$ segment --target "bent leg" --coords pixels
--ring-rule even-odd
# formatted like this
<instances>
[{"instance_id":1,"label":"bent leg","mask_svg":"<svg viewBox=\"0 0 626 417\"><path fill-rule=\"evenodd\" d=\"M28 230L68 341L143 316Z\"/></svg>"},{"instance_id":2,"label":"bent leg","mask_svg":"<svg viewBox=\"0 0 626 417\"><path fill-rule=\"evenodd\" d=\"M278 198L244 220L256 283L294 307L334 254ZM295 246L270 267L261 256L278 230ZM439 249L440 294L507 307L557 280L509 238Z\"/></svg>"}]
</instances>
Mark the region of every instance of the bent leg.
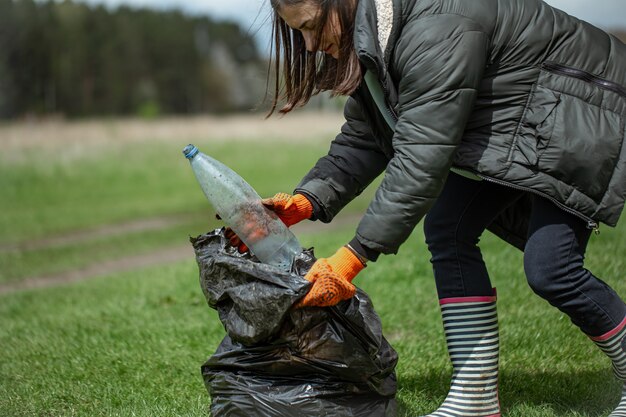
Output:
<instances>
[{"instance_id":1,"label":"bent leg","mask_svg":"<svg viewBox=\"0 0 626 417\"><path fill-rule=\"evenodd\" d=\"M427 215L424 224L424 230L427 244L432 256L431 261L433 267L439 298L478 296L492 296L491 282L478 245L480 237L489 224L506 208L523 194L519 191L488 182L469 179L454 173L450 173L443 190L436 202Z\"/></svg>"},{"instance_id":2,"label":"bent leg","mask_svg":"<svg viewBox=\"0 0 626 417\"><path fill-rule=\"evenodd\" d=\"M622 381L626 382L626 306L614 290L584 267L584 255L591 232L582 220L563 211L547 200L537 197L534 202L524 258L524 264L529 284L535 292L568 316L611 360L615 376ZM622 390L622 395L617 407L608 417L626 417L626 383Z\"/></svg>"},{"instance_id":3,"label":"bent leg","mask_svg":"<svg viewBox=\"0 0 626 417\"><path fill-rule=\"evenodd\" d=\"M498 214L519 197L522 193L484 181L476 181L451 173L439 198L427 216L424 226L427 244L432 255L432 262L440 301L445 336L453 371L449 392L440 407L426 417L500 417L498 392L499 337L495 295L478 245L481 234Z\"/></svg>"},{"instance_id":4,"label":"bent leg","mask_svg":"<svg viewBox=\"0 0 626 417\"><path fill-rule=\"evenodd\" d=\"M534 197L528 237L524 253L524 267L529 284L533 291L563 312L585 333L592 337L602 335L610 331L620 324L626 315L626 305L611 287L584 268L584 256L591 232L583 220L562 210L548 200L540 197Z\"/></svg>"}]
</instances>

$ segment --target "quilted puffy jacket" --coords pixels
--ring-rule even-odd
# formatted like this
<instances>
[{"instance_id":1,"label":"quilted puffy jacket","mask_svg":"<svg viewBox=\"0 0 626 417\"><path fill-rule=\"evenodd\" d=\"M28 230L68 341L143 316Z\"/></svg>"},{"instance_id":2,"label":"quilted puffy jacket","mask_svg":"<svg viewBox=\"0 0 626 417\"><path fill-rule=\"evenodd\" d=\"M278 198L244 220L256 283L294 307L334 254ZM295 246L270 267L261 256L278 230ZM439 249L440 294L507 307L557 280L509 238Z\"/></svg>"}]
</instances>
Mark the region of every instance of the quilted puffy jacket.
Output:
<instances>
[{"instance_id":1,"label":"quilted puffy jacket","mask_svg":"<svg viewBox=\"0 0 626 417\"><path fill-rule=\"evenodd\" d=\"M366 247L381 253L395 253L437 198L452 166L471 172L482 178L543 196L587 222L593 229L599 221L614 227L622 211L626 194L626 150L625 141L626 103L626 46L614 37L539 0L360 0L356 11L355 49L364 68L375 73L385 95L386 110L396 121L395 131L390 128L364 82L344 106L346 121L326 156L322 157L296 188L316 203L318 218L326 223L384 170L384 177L356 231L356 239ZM489 229L521 249L525 244L529 210L528 194L495 220Z\"/></svg>"}]
</instances>

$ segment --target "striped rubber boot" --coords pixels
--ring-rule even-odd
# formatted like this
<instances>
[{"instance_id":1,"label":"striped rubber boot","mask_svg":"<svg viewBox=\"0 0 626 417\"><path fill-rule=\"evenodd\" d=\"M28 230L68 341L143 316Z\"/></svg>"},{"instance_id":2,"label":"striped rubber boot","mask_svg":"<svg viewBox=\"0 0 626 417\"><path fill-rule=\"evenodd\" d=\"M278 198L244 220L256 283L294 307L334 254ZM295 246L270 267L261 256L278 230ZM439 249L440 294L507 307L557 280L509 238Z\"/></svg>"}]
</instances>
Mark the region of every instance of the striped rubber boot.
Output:
<instances>
[{"instance_id":1,"label":"striped rubber boot","mask_svg":"<svg viewBox=\"0 0 626 417\"><path fill-rule=\"evenodd\" d=\"M626 318L616 328L602 336L596 337L591 337L595 344L611 359L615 376L624 383L622 390L621 399L617 407L608 417L626 417Z\"/></svg>"},{"instance_id":2,"label":"striped rubber boot","mask_svg":"<svg viewBox=\"0 0 626 417\"><path fill-rule=\"evenodd\" d=\"M500 417L500 409L498 395L498 375L499 347L498 324L496 308L496 296L491 297L471 297L440 299L446 341L453 368L451 387L447 396L440 408L426 417Z\"/></svg>"}]
</instances>

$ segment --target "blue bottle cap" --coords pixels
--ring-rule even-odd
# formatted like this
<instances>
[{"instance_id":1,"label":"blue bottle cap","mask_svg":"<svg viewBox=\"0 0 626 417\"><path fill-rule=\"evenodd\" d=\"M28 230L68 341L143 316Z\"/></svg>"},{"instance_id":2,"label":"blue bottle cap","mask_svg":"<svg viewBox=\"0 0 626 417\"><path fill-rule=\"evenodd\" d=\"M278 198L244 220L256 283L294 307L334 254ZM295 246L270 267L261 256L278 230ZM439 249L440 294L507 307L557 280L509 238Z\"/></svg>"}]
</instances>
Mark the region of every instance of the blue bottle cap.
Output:
<instances>
[{"instance_id":1,"label":"blue bottle cap","mask_svg":"<svg viewBox=\"0 0 626 417\"><path fill-rule=\"evenodd\" d=\"M183 153L186 158L188 159L192 159L199 151L197 147L192 144L188 144L183 150Z\"/></svg>"}]
</instances>

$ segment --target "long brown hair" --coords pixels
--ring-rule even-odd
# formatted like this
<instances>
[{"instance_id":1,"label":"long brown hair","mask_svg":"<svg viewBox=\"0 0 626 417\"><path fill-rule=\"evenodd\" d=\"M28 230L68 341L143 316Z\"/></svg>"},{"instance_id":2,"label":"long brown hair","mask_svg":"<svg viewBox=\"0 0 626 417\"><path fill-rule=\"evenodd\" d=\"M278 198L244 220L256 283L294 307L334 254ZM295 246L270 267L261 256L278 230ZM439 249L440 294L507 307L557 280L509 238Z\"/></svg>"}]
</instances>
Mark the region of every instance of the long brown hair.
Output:
<instances>
[{"instance_id":1,"label":"long brown hair","mask_svg":"<svg viewBox=\"0 0 626 417\"><path fill-rule=\"evenodd\" d=\"M273 114L280 102L284 102L279 112L285 114L298 107L304 106L312 96L324 91L331 91L331 96L352 94L360 84L362 75L358 58L355 51L353 38L357 0L270 0L273 10L273 43L271 52L273 56L275 87L272 106L267 116ZM307 51L304 38L300 31L289 27L278 13L279 7L296 5L305 2L310 2L320 6L320 14L315 38L317 46L321 40L322 34L331 12L336 11L341 31L338 60L324 53ZM268 73L268 87L270 81Z\"/></svg>"}]
</instances>

